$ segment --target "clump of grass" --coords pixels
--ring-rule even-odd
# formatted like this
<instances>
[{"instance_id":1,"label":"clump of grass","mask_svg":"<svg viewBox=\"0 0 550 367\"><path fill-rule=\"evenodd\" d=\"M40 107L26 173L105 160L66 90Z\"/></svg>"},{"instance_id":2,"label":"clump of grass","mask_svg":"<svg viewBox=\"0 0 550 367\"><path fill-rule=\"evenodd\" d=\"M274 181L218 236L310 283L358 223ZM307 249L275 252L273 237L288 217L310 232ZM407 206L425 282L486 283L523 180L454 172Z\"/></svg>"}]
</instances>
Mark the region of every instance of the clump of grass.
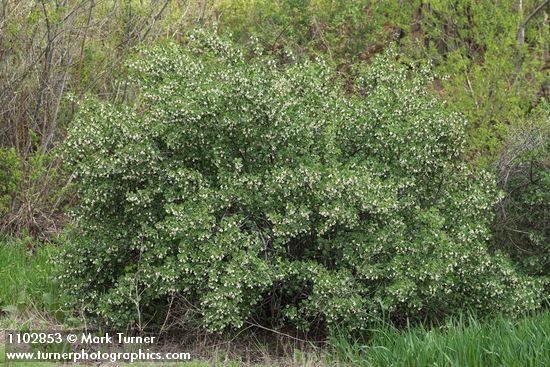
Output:
<instances>
[{"instance_id":1,"label":"clump of grass","mask_svg":"<svg viewBox=\"0 0 550 367\"><path fill-rule=\"evenodd\" d=\"M543 313L516 320L501 316L486 322L480 322L474 317L459 317L438 328L417 327L402 331L388 325L384 324L373 330L365 343L340 336L332 336L331 341L331 358L337 364L359 366L465 366L473 367L502 366L550 366L550 313Z\"/></svg>"},{"instance_id":2,"label":"clump of grass","mask_svg":"<svg viewBox=\"0 0 550 367\"><path fill-rule=\"evenodd\" d=\"M57 288L52 279L53 270L49 260L55 253L57 249L52 245L47 244L34 248L30 244L29 239L9 239L0 237L0 310L5 313L20 312L32 309L51 309L57 298Z\"/></svg>"}]
</instances>

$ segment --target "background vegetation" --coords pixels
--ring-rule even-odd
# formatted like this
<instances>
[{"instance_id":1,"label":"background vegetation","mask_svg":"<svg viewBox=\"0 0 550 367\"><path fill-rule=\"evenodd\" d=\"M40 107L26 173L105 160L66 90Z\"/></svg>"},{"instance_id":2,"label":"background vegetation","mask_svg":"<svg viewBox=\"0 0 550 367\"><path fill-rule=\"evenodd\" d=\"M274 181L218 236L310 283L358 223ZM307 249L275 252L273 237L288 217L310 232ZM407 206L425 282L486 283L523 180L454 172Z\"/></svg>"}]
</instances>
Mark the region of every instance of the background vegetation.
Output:
<instances>
[{"instance_id":1,"label":"background vegetation","mask_svg":"<svg viewBox=\"0 0 550 367\"><path fill-rule=\"evenodd\" d=\"M364 343L353 344L350 338L332 339L338 359L367 365L413 363L411 359L439 364L442 358L484 366L521 359L536 366L545 350L522 345L534 354L497 349L483 335L502 334L500 348L519 348L512 343L514 333L541 335L548 331L544 301L548 297L550 268L550 0L476 1L373 1L373 0L5 0L0 2L0 305L5 315L37 309L65 321L75 315L100 314L99 320L128 325L141 324L140 317L161 325L167 320L224 331L250 323L280 330L339 330L338 335L371 326L382 313L394 326L376 326L371 360L364 359ZM507 314L493 323L470 320L431 332L433 325L445 325L449 316L476 309L478 318ZM536 328L529 318L516 324L508 319L519 311L543 308ZM405 343L394 361L383 351L400 343L384 345L383 334ZM425 324L402 335L392 327ZM368 256L372 269L363 268L358 248Z\"/></svg>"}]
</instances>

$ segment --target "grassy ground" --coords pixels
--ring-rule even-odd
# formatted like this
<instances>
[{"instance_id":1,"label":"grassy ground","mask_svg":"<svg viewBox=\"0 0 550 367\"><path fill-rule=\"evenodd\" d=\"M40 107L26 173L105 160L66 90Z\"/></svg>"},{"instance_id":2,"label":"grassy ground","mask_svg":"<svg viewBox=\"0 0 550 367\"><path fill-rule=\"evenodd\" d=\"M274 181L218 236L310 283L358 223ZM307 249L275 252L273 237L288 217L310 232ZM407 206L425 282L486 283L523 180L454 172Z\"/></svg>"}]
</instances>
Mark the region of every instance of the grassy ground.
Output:
<instances>
[{"instance_id":1,"label":"grassy ground","mask_svg":"<svg viewBox=\"0 0 550 367\"><path fill-rule=\"evenodd\" d=\"M291 343L283 355L274 356L262 351L272 349L264 345L253 346L259 365L244 355L252 352L243 344L228 337L223 343L203 344L201 352L191 356L201 355L201 359L190 363L171 364L174 366L196 367L211 366L318 366L374 366L467 366L471 367L512 366L550 366L550 313L546 312L514 320L500 316L482 323L473 317L458 318L439 328L414 327L402 332L385 324L375 328L365 340L353 340L339 336L332 337L325 348L306 352L293 347ZM0 240L0 330L19 329L23 327L37 330L63 326L58 323L64 318L54 317L58 309L55 284L48 280L52 269L47 259L55 255L55 247L45 246L31 252L24 241ZM17 367L51 367L52 363L38 363L16 362ZM0 336L0 364L4 362L3 340ZM134 363L133 366L147 366L143 363Z\"/></svg>"},{"instance_id":2,"label":"grassy ground","mask_svg":"<svg viewBox=\"0 0 550 367\"><path fill-rule=\"evenodd\" d=\"M340 337L333 337L330 344L333 349L333 359L347 365L360 366L465 366L473 367L500 366L550 366L550 312L534 315L515 321L505 317L498 317L486 323L481 323L474 318L460 318L449 322L445 327L432 329L418 327L402 332L391 327L385 326L375 329L367 343L353 341Z\"/></svg>"},{"instance_id":3,"label":"grassy ground","mask_svg":"<svg viewBox=\"0 0 550 367\"><path fill-rule=\"evenodd\" d=\"M50 277L52 268L48 261L56 250L52 245L47 245L34 249L30 246L30 242L25 240L8 240L0 238L0 309L6 313L17 313L34 308L47 309L53 309L57 293L55 285L51 282Z\"/></svg>"},{"instance_id":4,"label":"grassy ground","mask_svg":"<svg viewBox=\"0 0 550 367\"><path fill-rule=\"evenodd\" d=\"M409 329L405 333L387 326L375 329L367 342L354 341L341 337L333 337L326 349L320 350L315 354L296 351L284 358L267 356L260 364L249 362L242 362L232 354L230 358L220 349L210 357L189 363L170 364L174 366L196 367L211 366L229 366L233 367L256 366L319 366L356 366L360 367L407 366L457 366L479 367L506 366L527 366L531 367L550 366L550 312L528 317L515 321L502 317L485 324L480 323L474 319L453 321L444 327L430 330L420 327ZM16 362L15 366L24 367L28 366L47 367L56 365L51 363ZM131 366L160 365L157 363L135 363ZM3 347L0 345L0 363L4 362Z\"/></svg>"}]
</instances>

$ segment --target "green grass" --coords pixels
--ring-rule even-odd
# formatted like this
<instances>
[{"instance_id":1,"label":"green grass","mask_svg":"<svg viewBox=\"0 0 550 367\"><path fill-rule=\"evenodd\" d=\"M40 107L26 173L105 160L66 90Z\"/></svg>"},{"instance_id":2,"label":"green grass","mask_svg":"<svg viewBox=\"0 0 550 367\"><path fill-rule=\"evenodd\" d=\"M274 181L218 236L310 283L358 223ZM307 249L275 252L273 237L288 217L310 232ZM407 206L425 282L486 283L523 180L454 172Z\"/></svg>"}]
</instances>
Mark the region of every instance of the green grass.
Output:
<instances>
[{"instance_id":1,"label":"green grass","mask_svg":"<svg viewBox=\"0 0 550 367\"><path fill-rule=\"evenodd\" d=\"M52 266L48 261L55 254L56 248L50 245L43 245L31 252L27 246L28 240L10 240L0 237L0 310L6 313L20 312L35 308L49 310L55 302L57 292L55 285L51 280Z\"/></svg>"},{"instance_id":2,"label":"green grass","mask_svg":"<svg viewBox=\"0 0 550 367\"><path fill-rule=\"evenodd\" d=\"M338 361L343 365L364 366L464 366L472 367L511 366L550 366L550 313L542 313L515 321L502 316L484 324L472 317L465 317L450 321L443 327L432 329L421 327L412 328L403 332L386 325L372 331L370 338L364 343L336 336L331 339L331 360Z\"/></svg>"}]
</instances>

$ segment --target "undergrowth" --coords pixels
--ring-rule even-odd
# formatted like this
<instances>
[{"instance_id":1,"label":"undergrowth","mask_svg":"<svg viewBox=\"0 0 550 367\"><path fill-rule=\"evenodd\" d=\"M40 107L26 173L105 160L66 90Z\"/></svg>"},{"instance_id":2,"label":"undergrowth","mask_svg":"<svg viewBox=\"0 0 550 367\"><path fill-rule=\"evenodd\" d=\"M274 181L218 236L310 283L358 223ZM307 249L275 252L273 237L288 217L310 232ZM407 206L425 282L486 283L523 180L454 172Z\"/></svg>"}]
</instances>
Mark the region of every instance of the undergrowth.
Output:
<instances>
[{"instance_id":1,"label":"undergrowth","mask_svg":"<svg viewBox=\"0 0 550 367\"><path fill-rule=\"evenodd\" d=\"M58 296L57 288L51 276L53 271L52 264L48 261L55 255L57 248L53 245L45 244L41 246L34 246L30 239L23 238L18 240L9 239L0 237L0 314L16 314L32 310L45 311L55 313L58 308L57 300Z\"/></svg>"}]
</instances>

